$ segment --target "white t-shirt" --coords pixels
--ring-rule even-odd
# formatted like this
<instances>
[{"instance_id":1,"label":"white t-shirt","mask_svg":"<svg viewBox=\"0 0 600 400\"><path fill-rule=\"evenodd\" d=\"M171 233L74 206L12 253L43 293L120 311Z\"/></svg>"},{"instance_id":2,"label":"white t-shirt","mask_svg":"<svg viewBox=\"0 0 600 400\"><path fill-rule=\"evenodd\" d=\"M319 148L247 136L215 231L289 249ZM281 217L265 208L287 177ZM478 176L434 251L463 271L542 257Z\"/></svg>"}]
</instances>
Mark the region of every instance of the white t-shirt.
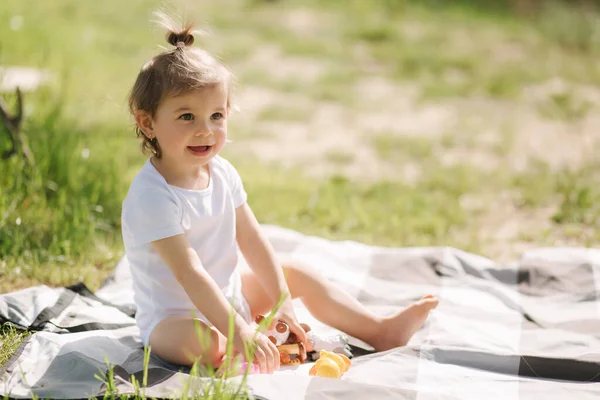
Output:
<instances>
[{"instance_id":1,"label":"white t-shirt","mask_svg":"<svg viewBox=\"0 0 600 400\"><path fill-rule=\"evenodd\" d=\"M169 185L149 160L133 179L122 208L122 232L126 254L130 265L133 282L134 300L137 306L136 321L140 329L143 343L147 345L151 331L161 320L168 316L184 315L191 316L192 312L199 318L206 319L196 308L167 265L151 245L153 241L183 233L200 258L202 265L238 310L248 308L241 294L241 279L237 268L238 260L235 223L235 209L246 202L247 196L238 173L228 161L218 156L209 161L210 177L208 187L202 190L189 190Z\"/></svg>"}]
</instances>

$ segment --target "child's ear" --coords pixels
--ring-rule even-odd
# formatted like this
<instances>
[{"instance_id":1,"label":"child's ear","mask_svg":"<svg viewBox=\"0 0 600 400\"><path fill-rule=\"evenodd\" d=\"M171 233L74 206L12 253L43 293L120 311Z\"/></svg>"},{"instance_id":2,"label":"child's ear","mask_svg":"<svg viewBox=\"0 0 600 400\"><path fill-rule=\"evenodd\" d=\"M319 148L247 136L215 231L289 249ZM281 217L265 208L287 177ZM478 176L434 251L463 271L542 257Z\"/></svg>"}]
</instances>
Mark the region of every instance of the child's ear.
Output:
<instances>
[{"instance_id":1,"label":"child's ear","mask_svg":"<svg viewBox=\"0 0 600 400\"><path fill-rule=\"evenodd\" d=\"M148 112L141 110L137 110L135 113L135 119L136 123L141 130L148 139L152 139L154 135L153 134L153 121L151 116Z\"/></svg>"}]
</instances>

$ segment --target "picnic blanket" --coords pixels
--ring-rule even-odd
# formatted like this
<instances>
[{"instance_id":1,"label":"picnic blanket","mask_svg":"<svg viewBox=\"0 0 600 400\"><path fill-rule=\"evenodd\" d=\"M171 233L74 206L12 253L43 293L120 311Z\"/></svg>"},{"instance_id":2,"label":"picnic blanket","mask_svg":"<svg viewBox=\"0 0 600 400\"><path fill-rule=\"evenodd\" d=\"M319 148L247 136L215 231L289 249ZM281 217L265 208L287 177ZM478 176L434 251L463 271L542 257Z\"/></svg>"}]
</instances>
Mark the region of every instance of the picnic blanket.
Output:
<instances>
[{"instance_id":1,"label":"picnic blanket","mask_svg":"<svg viewBox=\"0 0 600 400\"><path fill-rule=\"evenodd\" d=\"M547 248L529 252L510 265L498 265L489 259L453 248L383 248L350 241L331 241L274 226L262 226L263 230L279 255L292 256L316 266L327 278L347 291L370 309L381 314L389 314L430 292L440 297L440 304L423 327L406 346L379 353L356 351L351 368L340 380L308 376L309 364L286 368L271 375L251 375L247 382L252 395L266 399L499 399L600 399L600 249ZM16 398L48 398L73 399L104 395L108 387L94 376L108 370L107 362L114 367L116 389L121 393L133 393L131 376L142 379L143 349L132 317L135 313L127 261L125 257L95 294L80 283L67 288L34 287L0 296L0 318L26 329L36 329L0 371L0 395ZM156 359L150 358L146 396L164 397L181 395L186 373L168 368ZM296 300L299 318L324 334L336 332L316 321ZM369 348L366 344L351 338L355 350Z\"/></svg>"}]
</instances>

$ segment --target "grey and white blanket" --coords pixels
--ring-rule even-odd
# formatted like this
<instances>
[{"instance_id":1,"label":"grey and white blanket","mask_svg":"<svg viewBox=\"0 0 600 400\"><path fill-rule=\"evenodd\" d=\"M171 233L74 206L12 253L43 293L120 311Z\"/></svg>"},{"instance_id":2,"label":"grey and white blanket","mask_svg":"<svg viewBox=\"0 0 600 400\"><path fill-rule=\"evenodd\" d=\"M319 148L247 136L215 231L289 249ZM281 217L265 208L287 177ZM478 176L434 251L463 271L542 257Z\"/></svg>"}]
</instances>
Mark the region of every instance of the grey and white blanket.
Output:
<instances>
[{"instance_id":1,"label":"grey and white blanket","mask_svg":"<svg viewBox=\"0 0 600 400\"><path fill-rule=\"evenodd\" d=\"M262 226L279 255L292 256L317 266L328 279L346 290L373 311L386 315L429 293L437 294L441 302L426 324L404 348L354 357L350 370L339 380L308 376L309 364L283 369L274 375L251 375L248 382L252 394L267 399L495 399L600 399L600 249L549 248L528 252L516 263L501 266L488 259L452 248L382 248L349 241L334 242L273 226ZM0 319L37 332L27 339L0 372L0 395L18 398L46 397L64 399L76 399L103 395L107 387L94 376L107 369L107 363L114 365L115 381L120 393L132 393L131 376L142 378L143 351L133 317L134 311L127 261L124 257L99 291L93 294L81 284L66 288L35 287L0 296ZM172 370L151 357L148 373L147 396L166 397L180 394L185 373ZM333 331L314 320L298 302L299 318L325 334ZM368 346L352 338L351 344L368 350Z\"/></svg>"}]
</instances>

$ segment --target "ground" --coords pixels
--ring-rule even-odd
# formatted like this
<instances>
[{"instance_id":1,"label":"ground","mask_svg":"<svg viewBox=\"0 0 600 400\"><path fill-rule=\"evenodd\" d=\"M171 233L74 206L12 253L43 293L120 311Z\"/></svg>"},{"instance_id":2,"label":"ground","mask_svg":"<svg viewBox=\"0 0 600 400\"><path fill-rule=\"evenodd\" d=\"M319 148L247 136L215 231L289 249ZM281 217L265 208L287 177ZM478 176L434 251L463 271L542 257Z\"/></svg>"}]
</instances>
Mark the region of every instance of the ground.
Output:
<instances>
[{"instance_id":1,"label":"ground","mask_svg":"<svg viewBox=\"0 0 600 400\"><path fill-rule=\"evenodd\" d=\"M458 7L434 8L411 3L353 1L349 3L230 1L218 3L197 2L175 9L195 18L208 33L195 41L224 60L237 77L229 144L224 152L239 168L260 222L272 223L335 239L349 239L389 246L453 246L472 251L503 263L513 261L529 248L560 245L591 246L598 244L598 184L597 161L600 96L596 14L583 15L568 8L546 8L534 20ZM20 160L4 161L13 172L4 176L0 214L4 231L1 267L4 291L42 282L54 285L81 280L96 288L122 253L119 226L120 203L131 177L143 162L126 109L126 94L141 65L164 44L163 34L149 22L159 2L132 2L115 14L112 2L83 9L74 1L28 8L14 0L0 8L0 17L11 22L0 29L3 37L15 37L14 41L3 40L0 65L42 68L53 76L50 87L26 94L28 118L24 127L39 162L34 174L18 178L25 171Z\"/></svg>"},{"instance_id":2,"label":"ground","mask_svg":"<svg viewBox=\"0 0 600 400\"><path fill-rule=\"evenodd\" d=\"M239 136L231 147L241 153L250 153L262 161L300 168L313 179L342 175L361 182L392 180L414 186L427 177L429 166L436 173L448 166L463 166L488 173L499 180L473 193L466 193L458 202L468 215L469 236L478 237L480 253L500 262L513 261L526 249L542 245L582 245L581 237L565 237L551 219L559 210L561 198L548 199L548 204L533 208L519 207L520 188L506 187L501 175L519 175L541 165L553 173L564 169L576 171L593 161L598 148L600 120L593 111L600 105L600 90L589 84L572 82L560 75L551 75L541 60L532 60L531 53L545 53L545 59L560 61L565 55L551 48L541 50L536 38L517 40L493 25L479 27L477 31L447 22L442 37L437 37L439 19L422 17L403 26L395 41L427 42L431 36L444 51L457 57L462 52L466 60L475 59L467 72L448 64L441 67L442 76L428 78L407 76L391 77L389 71L395 65L375 58L364 37L349 44L354 69L348 67L347 56L320 58L313 55L286 55L283 46L258 40L252 55L234 64L234 69L248 84L242 86L239 99L240 113L236 118ZM323 11L300 8L286 12L280 20L298 38L314 40L340 30L344 22ZM536 75L536 69L541 68L540 77L511 88L486 77L504 66L524 65L519 73ZM462 92L462 85L479 85L492 87L486 94L476 90ZM450 93L436 94L436 83L449 86ZM513 93L496 95L493 85ZM403 47L393 47L402 63ZM254 79L258 70L264 79ZM476 58L482 51L488 58ZM508 73L504 79L510 81L513 77ZM455 179L450 172L446 179Z\"/></svg>"}]
</instances>

